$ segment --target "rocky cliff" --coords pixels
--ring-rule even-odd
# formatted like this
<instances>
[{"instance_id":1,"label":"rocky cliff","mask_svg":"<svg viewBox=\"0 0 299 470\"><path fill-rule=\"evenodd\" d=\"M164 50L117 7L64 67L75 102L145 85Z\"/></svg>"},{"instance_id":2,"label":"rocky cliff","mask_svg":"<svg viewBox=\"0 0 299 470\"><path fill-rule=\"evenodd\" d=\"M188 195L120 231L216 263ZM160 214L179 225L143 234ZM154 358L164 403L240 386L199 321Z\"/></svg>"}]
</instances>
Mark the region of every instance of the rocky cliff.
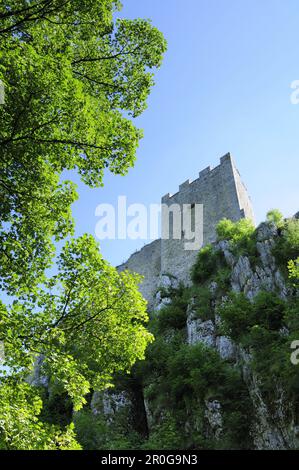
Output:
<instances>
[{"instance_id":1,"label":"rocky cliff","mask_svg":"<svg viewBox=\"0 0 299 470\"><path fill-rule=\"evenodd\" d=\"M240 368L242 372L242 378L248 390L252 406L252 412L253 418L250 432L253 448L260 449L290 449L298 448L299 442L299 429L296 423L295 410L285 394L283 385L279 386L275 384L274 376L271 402L267 403L263 396L261 379L251 367L252 357L250 350L250 345L246 348L229 337L221 334L221 317L217 313L217 283L210 282L210 289L214 303L214 316L208 320L201 319L193 309L192 304L189 304L187 323L187 340L188 344L202 343L216 350L221 358L231 362L232 367ZM231 271L229 281L231 292L244 294L247 299L252 300L261 292L270 292L284 300L294 296L294 291L292 287L288 286L281 272L273 255L272 250L279 235L277 226L273 223L263 223L256 232L256 252L259 262L255 265L248 255L234 254L230 248L230 241L226 240L221 241L214 245L214 250L224 256L225 260ZM215 430L215 438L222 434L221 412L221 403L215 400L206 402L206 416L211 428ZM279 333L284 335L289 333L282 327ZM227 301L223 296L220 302Z\"/></svg>"},{"instance_id":2,"label":"rocky cliff","mask_svg":"<svg viewBox=\"0 0 299 470\"><path fill-rule=\"evenodd\" d=\"M146 361L137 365L131 376L116 378L116 388L102 393L95 392L90 401L90 409L84 411L87 424L92 420L95 435L101 422L102 438L94 445L87 438L82 416L77 418L79 436L85 447L112 448L190 448L298 449L299 445L299 399L299 367L291 363L291 341L299 338L298 279L289 277L288 261L299 259L299 221L294 218L283 221L275 213L255 230L247 220L236 222L224 221L218 225L218 240L201 250L192 271L193 285L186 287L165 272L161 277L156 294L150 327L157 339L149 348Z\"/></svg>"}]
</instances>

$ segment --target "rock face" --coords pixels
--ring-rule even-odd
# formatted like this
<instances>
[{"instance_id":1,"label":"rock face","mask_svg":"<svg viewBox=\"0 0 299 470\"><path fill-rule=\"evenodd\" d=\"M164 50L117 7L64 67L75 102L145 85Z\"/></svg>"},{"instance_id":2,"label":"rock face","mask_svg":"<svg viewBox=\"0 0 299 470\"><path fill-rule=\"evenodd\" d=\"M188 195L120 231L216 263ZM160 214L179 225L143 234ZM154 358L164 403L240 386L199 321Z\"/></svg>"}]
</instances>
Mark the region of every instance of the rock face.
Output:
<instances>
[{"instance_id":1,"label":"rock face","mask_svg":"<svg viewBox=\"0 0 299 470\"><path fill-rule=\"evenodd\" d=\"M270 410L263 397L261 391L261 385L256 375L252 373L250 366L250 357L242 350L241 355L244 362L243 365L244 379L247 385L254 408L255 412L255 419L253 424L252 435L254 444L256 449L277 450L294 449L298 448L298 438L296 426L294 425L292 413L292 407L284 395L284 391L278 387L274 387L273 402L274 406Z\"/></svg>"},{"instance_id":2,"label":"rock face","mask_svg":"<svg viewBox=\"0 0 299 470\"><path fill-rule=\"evenodd\" d=\"M90 408L94 415L98 415L103 417L107 425L115 429L122 423L126 422L126 432L135 431L141 436L146 437L148 436L148 429L151 424L150 407L147 408L147 403L143 395L143 391L140 384L135 383L133 387L128 386L125 390L120 388L114 389L114 388L103 391L97 391L93 392L90 403Z\"/></svg>"},{"instance_id":3,"label":"rock face","mask_svg":"<svg viewBox=\"0 0 299 470\"><path fill-rule=\"evenodd\" d=\"M153 309L157 312L158 312L166 305L170 304L171 302L171 298L167 294L167 292L171 291L171 289L175 289L178 287L179 283L176 277L174 276L164 274L160 276L159 275L159 279L158 283L159 289L156 293L153 304Z\"/></svg>"},{"instance_id":4,"label":"rock face","mask_svg":"<svg viewBox=\"0 0 299 470\"><path fill-rule=\"evenodd\" d=\"M257 377L252 373L250 365L251 357L229 338L218 334L219 327L221 322L216 313L214 319L203 321L194 315L190 305L187 322L187 340L189 344L201 343L217 350L222 359L230 361L242 367L244 380L248 388L254 409L254 422L252 430L252 438L256 449L291 449L298 448L298 430L295 424L290 405L286 399L283 390L277 387L274 393L273 400L274 408L269 409L263 398ZM274 223L265 223L260 225L257 231L257 240L256 247L259 259L257 265L253 266L248 256L236 256L231 252L227 241L222 241L216 244L215 248L220 250L231 269L230 283L232 292L243 293L250 301L262 290L278 293L281 298L285 298L289 293L282 275L271 252L277 232L277 228ZM207 407L206 415L210 424L210 429L215 431L213 436L217 439L221 433L221 403L211 402Z\"/></svg>"},{"instance_id":5,"label":"rock face","mask_svg":"<svg viewBox=\"0 0 299 470\"><path fill-rule=\"evenodd\" d=\"M288 287L272 253L272 249L279 234L277 227L273 222L260 224L255 234L255 246L249 255L234 252L231 244L225 240L213 243L214 250L225 262L227 274L223 288L220 277L211 282L190 299L186 308L186 323L182 341L191 346L199 343L217 352L227 367L240 371L240 378L248 397L252 419L250 426L250 442L254 449L297 449L299 445L299 428L296 422L294 406L289 402L281 385L273 383L273 393L270 401L265 399L262 385L252 366L253 357L249 347L244 348L227 336L228 332L223 327L222 321L217 311L218 306L227 301L229 292L242 293L251 303L260 291L273 292L283 300L294 293L291 287ZM221 404L218 394L214 395L208 390L207 396L203 398L203 415L196 421L198 417L186 417L185 428L193 428L200 432L213 442L225 440L225 398ZM95 393L90 406L94 413L103 413L109 424L124 410L128 410L129 414L133 412L135 404L131 393L110 391L99 394ZM164 409L157 406L151 395L151 383L143 391L139 389L139 413L145 423L146 432L150 432L163 421ZM152 303L153 309L156 315L166 306L172 303L171 293L179 287L179 281L174 275L160 275ZM204 297L208 292L209 306L206 310L200 308L200 294ZM171 328L163 337L166 344L173 333ZM278 331L282 335L289 335L285 327Z\"/></svg>"},{"instance_id":6,"label":"rock face","mask_svg":"<svg viewBox=\"0 0 299 470\"><path fill-rule=\"evenodd\" d=\"M261 290L272 291L278 290L282 298L286 298L287 290L283 278L279 270L276 266L274 257L271 253L274 243L274 238L277 234L277 229L275 225L267 223L268 224L261 224L258 230L256 247L260 260L260 264L253 268L248 257L242 255L235 261L227 248L225 256L230 258L230 263L232 267L231 285L234 292L244 292L246 296L250 299L254 298Z\"/></svg>"},{"instance_id":7,"label":"rock face","mask_svg":"<svg viewBox=\"0 0 299 470\"><path fill-rule=\"evenodd\" d=\"M94 414L103 414L105 417L108 423L113 421L115 417L120 412L127 409L132 406L132 400L128 392L124 391L119 392L109 391L102 392L94 392L92 398L90 406Z\"/></svg>"},{"instance_id":8,"label":"rock face","mask_svg":"<svg viewBox=\"0 0 299 470\"><path fill-rule=\"evenodd\" d=\"M217 400L207 400L205 403L206 408L205 413L205 417L208 423L208 428L209 426L208 433L210 430L210 432L216 440L220 438L222 434L223 428L223 422L222 418L221 405L219 401Z\"/></svg>"},{"instance_id":9,"label":"rock face","mask_svg":"<svg viewBox=\"0 0 299 470\"><path fill-rule=\"evenodd\" d=\"M221 358L227 360L234 360L236 353L236 347L229 337L219 334L218 330L221 325L220 317L215 313L214 318L204 321L199 318L194 311L191 304L188 309L187 322L187 343L191 345L201 343L207 346L215 348L218 352Z\"/></svg>"},{"instance_id":10,"label":"rock face","mask_svg":"<svg viewBox=\"0 0 299 470\"><path fill-rule=\"evenodd\" d=\"M216 336L215 335L215 328L214 324L212 320L203 321L200 319L193 319L192 314L188 317L187 324L187 338L188 344L194 345L199 342L207 346L215 347Z\"/></svg>"},{"instance_id":11,"label":"rock face","mask_svg":"<svg viewBox=\"0 0 299 470\"><path fill-rule=\"evenodd\" d=\"M218 336L216 339L216 348L221 358L225 360L231 360L235 359L236 355L236 347L232 340L226 336Z\"/></svg>"}]
</instances>

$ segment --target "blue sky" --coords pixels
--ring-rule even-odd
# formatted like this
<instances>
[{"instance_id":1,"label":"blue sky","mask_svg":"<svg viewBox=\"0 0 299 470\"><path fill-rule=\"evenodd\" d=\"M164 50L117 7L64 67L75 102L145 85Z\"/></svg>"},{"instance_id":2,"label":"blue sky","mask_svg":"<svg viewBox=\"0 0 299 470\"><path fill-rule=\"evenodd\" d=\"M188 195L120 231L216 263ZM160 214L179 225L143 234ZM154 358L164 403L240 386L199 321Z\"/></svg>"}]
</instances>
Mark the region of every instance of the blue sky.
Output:
<instances>
[{"instance_id":1,"label":"blue sky","mask_svg":"<svg viewBox=\"0 0 299 470\"><path fill-rule=\"evenodd\" d=\"M158 203L162 194L176 192L180 183L189 178L196 179L198 171L209 165L217 166L220 157L229 151L233 156L252 199L257 222L263 220L267 211L272 208L278 208L287 216L292 215L299 210L299 175L298 142L299 105L291 104L291 83L299 78L299 59L298 55L299 33L299 0L123 0L124 7L119 16L130 18L149 18L164 34L168 42L168 50L163 64L155 78L156 84L148 100L148 108L142 116L136 120L136 125L144 129L144 137L140 143L135 167L124 177L106 175L104 188L89 189L74 178L79 184L80 200L73 205L78 235L84 232L94 233L96 223L95 208L100 203L116 204L119 195L126 195L129 203ZM144 245L145 240L103 240L100 247L104 257L114 265L121 263L134 251Z\"/></svg>"}]
</instances>

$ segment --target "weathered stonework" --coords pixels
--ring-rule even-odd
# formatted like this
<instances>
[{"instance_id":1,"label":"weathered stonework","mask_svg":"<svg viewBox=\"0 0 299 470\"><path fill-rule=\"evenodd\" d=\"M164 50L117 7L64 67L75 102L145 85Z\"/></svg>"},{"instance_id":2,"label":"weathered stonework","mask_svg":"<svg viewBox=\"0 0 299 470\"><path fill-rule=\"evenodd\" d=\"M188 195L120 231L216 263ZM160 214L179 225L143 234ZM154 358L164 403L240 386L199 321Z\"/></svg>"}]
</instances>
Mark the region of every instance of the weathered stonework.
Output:
<instances>
[{"instance_id":1,"label":"weathered stonework","mask_svg":"<svg viewBox=\"0 0 299 470\"><path fill-rule=\"evenodd\" d=\"M107 390L102 392L94 392L92 398L90 406L92 411L95 415L97 414L101 414L105 416L107 423L112 422L115 416L119 411L132 406L131 399L128 393L123 391L119 392L112 391Z\"/></svg>"},{"instance_id":2,"label":"weathered stonework","mask_svg":"<svg viewBox=\"0 0 299 470\"><path fill-rule=\"evenodd\" d=\"M252 207L246 188L241 181L239 173L230 154L227 154L220 159L220 165L211 170L210 166L199 173L199 178L191 182L187 181L181 185L178 192L171 196L168 194L162 198L162 203L170 206L174 204L203 204L203 245L215 241L216 235L216 226L221 219L226 218L235 221L245 217L254 219ZM185 283L189 282L190 270L195 261L198 250L186 250L185 245L186 241L183 236L180 240L169 238L161 241L161 270L165 273L170 273L176 276Z\"/></svg>"},{"instance_id":3,"label":"weathered stonework","mask_svg":"<svg viewBox=\"0 0 299 470\"><path fill-rule=\"evenodd\" d=\"M216 440L220 438L222 433L223 427L221 408L221 403L217 400L206 400L205 403L206 408L205 413L205 417L208 423L209 431L211 431L207 434L211 434Z\"/></svg>"},{"instance_id":4,"label":"weathered stonework","mask_svg":"<svg viewBox=\"0 0 299 470\"><path fill-rule=\"evenodd\" d=\"M203 245L215 241L216 235L216 226L221 219L226 218L235 221L245 217L254 220L252 205L246 189L241 180L240 175L230 154L227 154L220 159L220 164L213 169L209 167L199 172L199 178L191 182L187 181L180 185L178 193L172 195L168 194L163 197L161 202L169 207L174 204L178 204L182 208L183 204L203 204ZM170 226L170 238L157 240L145 246L139 251L133 254L127 261L117 268L121 271L127 269L142 274L144 278L139 290L148 301L151 309L155 304L155 297L161 276L165 274L173 276L178 280L187 284L190 279L190 271L195 261L198 250L185 250L186 240L182 234L182 239L173 239L171 219L167 213L167 221L163 220L163 210L162 212L162 230L165 223Z\"/></svg>"},{"instance_id":5,"label":"weathered stonework","mask_svg":"<svg viewBox=\"0 0 299 470\"><path fill-rule=\"evenodd\" d=\"M117 267L119 271L128 270L141 274L143 276L143 280L140 286L140 290L145 299L149 302L149 309L154 305L154 296L158 288L158 284L161 271L161 240L159 239L145 246L140 250L131 255L129 259L123 264Z\"/></svg>"}]
</instances>

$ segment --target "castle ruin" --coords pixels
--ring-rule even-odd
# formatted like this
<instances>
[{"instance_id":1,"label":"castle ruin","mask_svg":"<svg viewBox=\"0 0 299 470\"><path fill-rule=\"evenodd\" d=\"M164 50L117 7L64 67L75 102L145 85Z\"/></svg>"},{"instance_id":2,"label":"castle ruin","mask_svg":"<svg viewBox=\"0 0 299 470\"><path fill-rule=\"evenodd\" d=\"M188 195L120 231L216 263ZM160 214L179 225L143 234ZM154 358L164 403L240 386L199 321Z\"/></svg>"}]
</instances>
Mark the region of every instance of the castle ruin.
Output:
<instances>
[{"instance_id":1,"label":"castle ruin","mask_svg":"<svg viewBox=\"0 0 299 470\"><path fill-rule=\"evenodd\" d=\"M236 222L242 218L248 218L254 221L253 211L251 201L246 188L241 180L239 172L229 152L220 159L220 164L212 169L208 167L201 171L198 178L191 182L187 180L179 186L179 191L173 195L167 194L163 196L161 202L167 206L177 204L181 207L187 204L192 208L197 204L203 204L203 246L216 240L216 226L223 217ZM190 278L190 270L196 259L197 250L185 250L184 233L180 239L175 239L170 232L170 237L166 239L162 238L144 246L141 250L131 255L127 261L118 267L118 271L129 270L143 275L143 281L140 286L140 291L149 303L149 307L153 307L155 294L160 284L161 276L166 275L175 277L179 281L188 283ZM166 216L162 213L161 227L167 223L171 227L169 220L163 220Z\"/></svg>"}]
</instances>

